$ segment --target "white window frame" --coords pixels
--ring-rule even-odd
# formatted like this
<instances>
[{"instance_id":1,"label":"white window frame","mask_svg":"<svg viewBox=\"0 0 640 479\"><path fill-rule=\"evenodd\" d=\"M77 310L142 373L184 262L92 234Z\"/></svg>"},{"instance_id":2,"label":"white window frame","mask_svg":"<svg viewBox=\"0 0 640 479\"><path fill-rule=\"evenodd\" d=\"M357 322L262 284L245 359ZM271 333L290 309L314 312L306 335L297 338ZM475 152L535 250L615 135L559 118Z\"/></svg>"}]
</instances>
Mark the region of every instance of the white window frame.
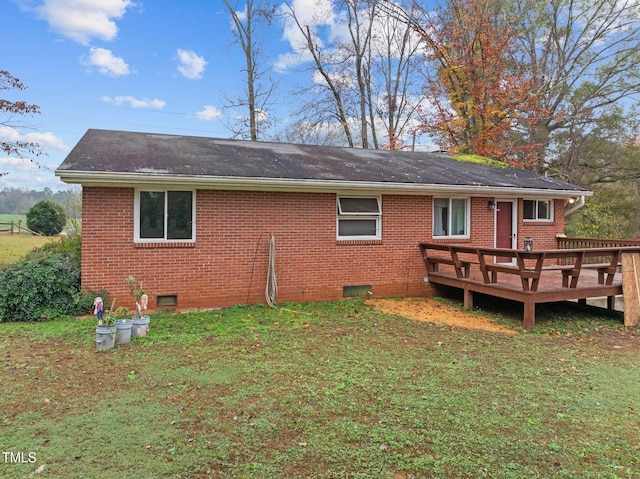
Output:
<instances>
[{"instance_id":1,"label":"white window frame","mask_svg":"<svg viewBox=\"0 0 640 479\"><path fill-rule=\"evenodd\" d=\"M192 189L176 188L166 188L150 187L148 188L136 188L134 202L134 241L144 243L154 242L161 243L173 243L177 242L186 243L191 243L196 241L196 203L197 199L196 190ZM192 196L192 233L191 238L185 239L167 239L167 232L168 224L167 211L168 193L172 191L187 192L191 192ZM163 238L144 238L140 236L140 197L142 192L153 192L164 193L165 204L164 207L164 234Z\"/></svg>"},{"instance_id":2,"label":"white window frame","mask_svg":"<svg viewBox=\"0 0 640 479\"><path fill-rule=\"evenodd\" d=\"M382 200L380 195L336 195L336 237L338 241L359 240L381 240L382 211ZM376 220L376 231L375 235L340 235L340 220ZM360 213L356 212L342 212L341 198L376 199L378 209L377 213L365 212Z\"/></svg>"},{"instance_id":3,"label":"white window frame","mask_svg":"<svg viewBox=\"0 0 640 479\"><path fill-rule=\"evenodd\" d=\"M470 207L471 202L469 197L458 197L455 196L451 197L433 197L432 202L432 237L440 239L445 238L470 238L470 229L471 225L470 220ZM465 204L465 234L451 234L452 212L453 211L452 204L452 200L464 200ZM448 200L447 230L450 233L445 235L437 234L436 215L436 200Z\"/></svg>"},{"instance_id":4,"label":"white window frame","mask_svg":"<svg viewBox=\"0 0 640 479\"><path fill-rule=\"evenodd\" d=\"M548 199L523 199L523 222L554 222L554 200ZM524 218L524 202L529 201L534 202L534 206L535 218ZM539 218L539 202L547 202L549 205L549 218Z\"/></svg>"}]
</instances>

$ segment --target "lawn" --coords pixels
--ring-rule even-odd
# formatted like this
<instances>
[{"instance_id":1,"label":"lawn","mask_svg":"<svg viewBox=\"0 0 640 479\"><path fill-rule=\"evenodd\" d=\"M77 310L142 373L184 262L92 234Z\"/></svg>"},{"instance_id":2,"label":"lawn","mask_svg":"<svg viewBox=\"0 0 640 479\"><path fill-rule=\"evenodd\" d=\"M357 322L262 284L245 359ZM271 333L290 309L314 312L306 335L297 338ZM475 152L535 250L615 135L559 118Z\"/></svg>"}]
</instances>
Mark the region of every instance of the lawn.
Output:
<instances>
[{"instance_id":1,"label":"lawn","mask_svg":"<svg viewBox=\"0 0 640 479\"><path fill-rule=\"evenodd\" d=\"M12 214L0 214L0 222L5 223L10 222L12 221L16 223L20 220L24 223L26 220L26 215Z\"/></svg>"},{"instance_id":2,"label":"lawn","mask_svg":"<svg viewBox=\"0 0 640 479\"><path fill-rule=\"evenodd\" d=\"M41 246L50 241L54 241L59 239L59 237L51 237L35 236L27 233L13 234L8 233L10 226L6 225L0 225L0 266L12 263L25 256L33 248ZM0 214L0 223L8 223L12 221L17 224L18 220L22 220L22 224L26 226L26 219L25 215L16 215ZM17 231L17 227L14 227L14 231Z\"/></svg>"},{"instance_id":3,"label":"lawn","mask_svg":"<svg viewBox=\"0 0 640 479\"><path fill-rule=\"evenodd\" d=\"M56 241L60 237L52 237L36 236L24 233L16 234L0 233L0 266L12 263L23 257L34 248L41 246L50 241Z\"/></svg>"},{"instance_id":4,"label":"lawn","mask_svg":"<svg viewBox=\"0 0 640 479\"><path fill-rule=\"evenodd\" d=\"M359 301L314 304L289 304L276 309L240 306L216 311L152 314L150 335L109 351L96 352L94 318L64 318L53 322L0 324L0 379L3 388L0 436L4 457L0 464L0 477L28 477L38 469L37 477L252 478L640 478L639 403L640 392L640 331L622 329L620 318L589 316L580 308L560 316L551 310L539 315L540 332L508 334L431 324L381 313Z\"/></svg>"}]
</instances>

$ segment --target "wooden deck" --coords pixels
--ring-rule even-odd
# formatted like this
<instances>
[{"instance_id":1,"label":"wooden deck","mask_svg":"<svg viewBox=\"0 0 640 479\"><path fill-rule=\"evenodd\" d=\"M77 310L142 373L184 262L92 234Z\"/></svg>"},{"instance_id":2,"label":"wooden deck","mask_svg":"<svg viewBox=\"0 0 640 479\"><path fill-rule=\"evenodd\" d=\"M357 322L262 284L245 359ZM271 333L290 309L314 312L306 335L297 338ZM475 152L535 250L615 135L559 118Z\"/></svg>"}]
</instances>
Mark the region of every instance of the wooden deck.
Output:
<instances>
[{"instance_id":1,"label":"wooden deck","mask_svg":"<svg viewBox=\"0 0 640 479\"><path fill-rule=\"evenodd\" d=\"M620 269L623 253L640 253L640 246L625 246L577 248L532 251L474 247L437 243L421 243L420 247L427 270L427 278L429 282L462 289L464 293L464 308L473 308L473 294L478 293L524 303L523 323L526 330L535 326L535 304L601 297L609 297L608 306L613 309L615 295L623 294L622 275Z\"/></svg>"}]
</instances>

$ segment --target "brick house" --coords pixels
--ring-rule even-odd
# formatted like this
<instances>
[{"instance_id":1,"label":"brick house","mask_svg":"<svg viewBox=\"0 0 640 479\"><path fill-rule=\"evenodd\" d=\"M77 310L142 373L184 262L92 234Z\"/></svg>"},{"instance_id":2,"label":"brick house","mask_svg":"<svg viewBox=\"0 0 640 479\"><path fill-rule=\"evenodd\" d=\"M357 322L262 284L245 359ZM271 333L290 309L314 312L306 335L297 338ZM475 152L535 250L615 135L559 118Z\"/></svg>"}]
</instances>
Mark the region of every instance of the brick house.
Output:
<instances>
[{"instance_id":1,"label":"brick house","mask_svg":"<svg viewBox=\"0 0 640 479\"><path fill-rule=\"evenodd\" d=\"M139 278L151 296L151 306L214 307L245 303L264 302L271 240L273 236L279 302L333 300L363 290L382 296L419 296L434 293L424 280L426 273L417 243L424 240L492 247L522 248L523 238L532 237L536 248L556 248L556 236L564 231L565 206L577 199L579 205L591 193L577 186L484 159L441 153L403 152L257 142L89 129L55 172L65 182L83 186L82 283L86 290L108 289L113 297L130 299L125 277Z\"/></svg>"}]
</instances>

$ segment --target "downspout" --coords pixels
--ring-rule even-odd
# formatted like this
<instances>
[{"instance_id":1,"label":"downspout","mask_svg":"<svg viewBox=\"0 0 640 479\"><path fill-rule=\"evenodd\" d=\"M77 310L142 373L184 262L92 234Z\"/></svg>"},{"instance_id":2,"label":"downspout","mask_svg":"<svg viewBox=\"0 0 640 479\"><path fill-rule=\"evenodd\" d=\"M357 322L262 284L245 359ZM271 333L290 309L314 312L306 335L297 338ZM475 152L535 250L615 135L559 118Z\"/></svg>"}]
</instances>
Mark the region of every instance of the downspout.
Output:
<instances>
[{"instance_id":1,"label":"downspout","mask_svg":"<svg viewBox=\"0 0 640 479\"><path fill-rule=\"evenodd\" d=\"M572 207L568 210L565 209L564 214L565 218L566 217L583 207L585 204L585 197L584 195L579 197L578 202Z\"/></svg>"}]
</instances>

